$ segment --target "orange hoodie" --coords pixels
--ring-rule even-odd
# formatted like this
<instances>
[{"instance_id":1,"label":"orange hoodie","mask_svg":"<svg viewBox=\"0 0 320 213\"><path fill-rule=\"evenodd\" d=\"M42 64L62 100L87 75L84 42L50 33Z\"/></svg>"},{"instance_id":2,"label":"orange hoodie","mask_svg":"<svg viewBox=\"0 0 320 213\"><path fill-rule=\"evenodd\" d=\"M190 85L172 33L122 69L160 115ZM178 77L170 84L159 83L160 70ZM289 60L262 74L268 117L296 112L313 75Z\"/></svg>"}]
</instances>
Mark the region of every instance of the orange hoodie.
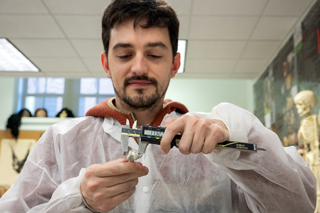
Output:
<instances>
[{"instance_id":1,"label":"orange hoodie","mask_svg":"<svg viewBox=\"0 0 320 213\"><path fill-rule=\"evenodd\" d=\"M87 111L86 116L105 117L110 117L118 121L121 125L125 125L126 123L127 118L130 122L130 126L132 126L135 120L133 114L131 113L126 114L120 111L114 104L115 98L110 98L101 102ZM165 115L170 113L173 111L183 114L187 113L188 111L187 107L182 104L178 102L171 101L170 99L166 99L163 104L163 109L159 112L155 118L149 125L152 126L159 126L161 123Z\"/></svg>"}]
</instances>

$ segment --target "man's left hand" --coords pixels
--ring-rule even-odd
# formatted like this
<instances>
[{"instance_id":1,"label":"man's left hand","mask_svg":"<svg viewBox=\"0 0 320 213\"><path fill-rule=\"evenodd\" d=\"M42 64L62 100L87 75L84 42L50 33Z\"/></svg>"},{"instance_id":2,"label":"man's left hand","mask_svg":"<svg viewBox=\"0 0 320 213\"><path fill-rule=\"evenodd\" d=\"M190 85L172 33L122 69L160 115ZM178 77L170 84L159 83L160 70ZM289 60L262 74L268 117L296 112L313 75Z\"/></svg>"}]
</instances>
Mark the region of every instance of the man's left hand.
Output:
<instances>
[{"instance_id":1,"label":"man's left hand","mask_svg":"<svg viewBox=\"0 0 320 213\"><path fill-rule=\"evenodd\" d=\"M195 154L200 153L208 154L213 151L217 143L223 142L229 140L229 132L227 128L223 122L219 120L202 117L193 116L189 115L185 115L179 118L170 118L166 119L165 124L166 129L160 144L163 154L167 154L170 150L170 144L173 139L175 135L181 133L182 137L179 143L179 148L180 152L187 155L191 153Z\"/></svg>"}]
</instances>

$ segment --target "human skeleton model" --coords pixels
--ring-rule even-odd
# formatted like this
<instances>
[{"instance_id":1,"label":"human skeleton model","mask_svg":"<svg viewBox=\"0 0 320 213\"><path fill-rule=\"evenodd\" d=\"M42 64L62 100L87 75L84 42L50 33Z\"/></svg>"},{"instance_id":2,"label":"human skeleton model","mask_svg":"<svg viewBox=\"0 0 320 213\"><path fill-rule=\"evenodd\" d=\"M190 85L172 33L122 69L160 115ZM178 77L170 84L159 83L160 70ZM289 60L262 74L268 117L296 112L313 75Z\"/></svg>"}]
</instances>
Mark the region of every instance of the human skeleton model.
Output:
<instances>
[{"instance_id":1,"label":"human skeleton model","mask_svg":"<svg viewBox=\"0 0 320 213\"><path fill-rule=\"evenodd\" d=\"M295 96L294 101L296 105L299 116L307 116L301 120L300 128L298 132L298 139L300 144L301 142L304 146L303 151L303 155L310 168L315 176L317 180L317 207L315 212L320 213L320 198L319 175L319 145L318 126L319 122L316 115L311 115L311 109L317 105L318 101L316 96L311 90L305 90L300 92Z\"/></svg>"}]
</instances>

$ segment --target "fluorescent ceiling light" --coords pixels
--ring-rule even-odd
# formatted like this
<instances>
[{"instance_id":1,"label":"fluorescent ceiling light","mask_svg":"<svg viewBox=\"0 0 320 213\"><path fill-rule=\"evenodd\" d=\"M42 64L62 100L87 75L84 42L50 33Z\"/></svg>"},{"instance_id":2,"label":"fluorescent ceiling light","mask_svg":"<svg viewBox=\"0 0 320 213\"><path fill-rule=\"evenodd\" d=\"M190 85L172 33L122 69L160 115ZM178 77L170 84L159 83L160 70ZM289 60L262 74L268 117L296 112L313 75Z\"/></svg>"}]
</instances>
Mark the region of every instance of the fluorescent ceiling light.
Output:
<instances>
[{"instance_id":1,"label":"fluorescent ceiling light","mask_svg":"<svg viewBox=\"0 0 320 213\"><path fill-rule=\"evenodd\" d=\"M0 71L10 71L31 72L39 72L40 70L16 48L6 39L4 38L0 38Z\"/></svg>"},{"instance_id":2,"label":"fluorescent ceiling light","mask_svg":"<svg viewBox=\"0 0 320 213\"><path fill-rule=\"evenodd\" d=\"M178 73L182 73L184 72L186 55L187 44L187 40L179 40L178 43L178 52L180 53L181 57L181 63L180 67L178 71Z\"/></svg>"}]
</instances>

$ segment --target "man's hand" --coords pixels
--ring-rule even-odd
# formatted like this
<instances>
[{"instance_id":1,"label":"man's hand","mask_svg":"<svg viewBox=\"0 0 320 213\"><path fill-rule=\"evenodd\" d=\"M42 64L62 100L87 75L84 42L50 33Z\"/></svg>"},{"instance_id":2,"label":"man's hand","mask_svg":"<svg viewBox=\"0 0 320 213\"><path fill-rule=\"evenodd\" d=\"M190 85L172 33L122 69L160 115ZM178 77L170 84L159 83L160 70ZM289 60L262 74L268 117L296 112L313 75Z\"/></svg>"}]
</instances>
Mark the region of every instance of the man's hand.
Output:
<instances>
[{"instance_id":1,"label":"man's hand","mask_svg":"<svg viewBox=\"0 0 320 213\"><path fill-rule=\"evenodd\" d=\"M184 154L188 154L193 153L193 154L200 153L208 154L213 151L217 143L223 142L229 140L229 133L227 128L222 121L213 119L193 116L185 115L179 118L170 118L166 119L165 124L166 129L160 144L163 154L167 154L170 150L170 144L172 140L176 134L181 133L182 137L179 143L179 148L180 152Z\"/></svg>"},{"instance_id":2,"label":"man's hand","mask_svg":"<svg viewBox=\"0 0 320 213\"><path fill-rule=\"evenodd\" d=\"M114 161L108 162L104 164L95 164L88 167L85 174L80 186L80 190L82 195L86 202L90 207L96 211L101 212L109 211L113 209L118 205L128 199L134 192L136 186L138 182L138 178L148 174L148 168L143 166L140 162L130 162L126 159L119 159Z\"/></svg>"}]
</instances>

